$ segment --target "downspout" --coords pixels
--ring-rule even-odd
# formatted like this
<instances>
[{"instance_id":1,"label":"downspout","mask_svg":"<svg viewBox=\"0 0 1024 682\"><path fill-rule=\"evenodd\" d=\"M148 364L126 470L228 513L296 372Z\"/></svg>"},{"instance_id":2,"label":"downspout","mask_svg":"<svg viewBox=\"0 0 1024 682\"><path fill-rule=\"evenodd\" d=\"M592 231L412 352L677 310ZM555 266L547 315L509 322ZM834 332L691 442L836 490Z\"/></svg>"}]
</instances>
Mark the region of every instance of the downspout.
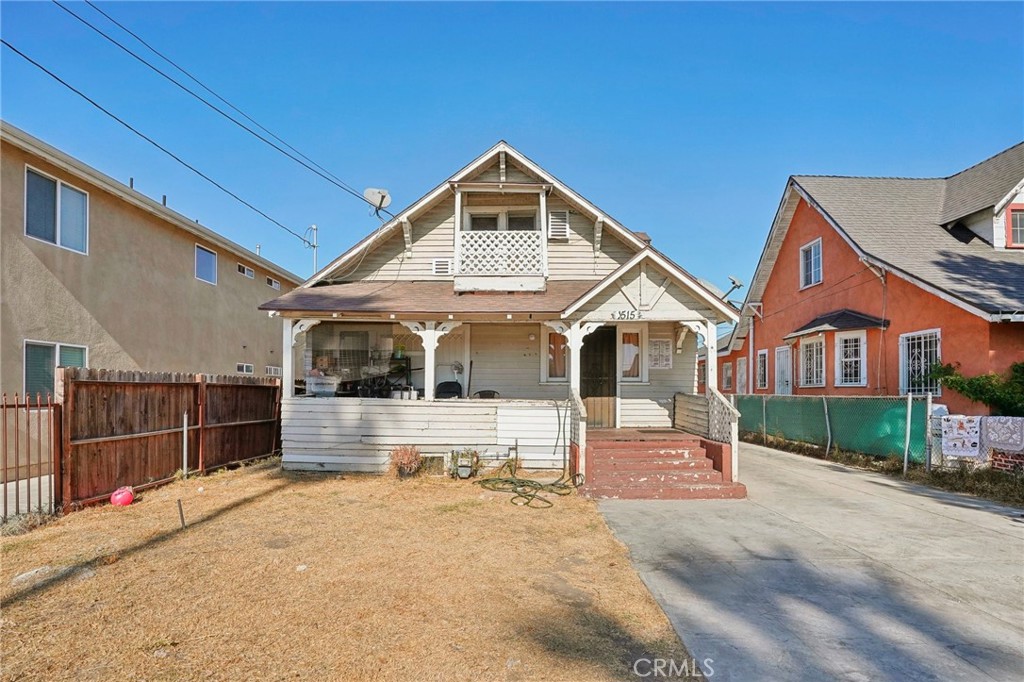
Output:
<instances>
[{"instance_id":1,"label":"downspout","mask_svg":"<svg viewBox=\"0 0 1024 682\"><path fill-rule=\"evenodd\" d=\"M876 364L876 381L875 392L880 395L882 384L882 377L883 359L885 355L885 337L886 327L884 323L887 310L887 283L886 272L884 268L874 265L862 256L859 260L864 263L867 269L878 277L882 285L882 306L880 318L883 320L883 324L879 331L880 333L878 355L878 360Z\"/></svg>"}]
</instances>

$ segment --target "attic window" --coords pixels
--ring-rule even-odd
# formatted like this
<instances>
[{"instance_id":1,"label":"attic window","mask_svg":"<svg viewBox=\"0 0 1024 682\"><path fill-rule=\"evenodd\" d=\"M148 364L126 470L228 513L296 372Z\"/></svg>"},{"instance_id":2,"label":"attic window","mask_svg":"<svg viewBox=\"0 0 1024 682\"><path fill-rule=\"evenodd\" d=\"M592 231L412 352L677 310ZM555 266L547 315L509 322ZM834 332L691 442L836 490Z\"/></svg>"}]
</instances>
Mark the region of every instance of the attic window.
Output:
<instances>
[{"instance_id":1,"label":"attic window","mask_svg":"<svg viewBox=\"0 0 1024 682\"><path fill-rule=\"evenodd\" d=\"M562 211L552 211L549 213L548 236L550 240L568 240L569 236L569 213L566 209Z\"/></svg>"},{"instance_id":2,"label":"attic window","mask_svg":"<svg viewBox=\"0 0 1024 682\"><path fill-rule=\"evenodd\" d=\"M822 283L822 244L820 238L812 242L803 246L800 250L800 288L802 289Z\"/></svg>"},{"instance_id":3,"label":"attic window","mask_svg":"<svg viewBox=\"0 0 1024 682\"><path fill-rule=\"evenodd\" d=\"M1011 209L1010 213L1008 246L1019 247L1024 247L1024 209Z\"/></svg>"},{"instance_id":4,"label":"attic window","mask_svg":"<svg viewBox=\"0 0 1024 682\"><path fill-rule=\"evenodd\" d=\"M443 258L439 259L433 259L432 264L432 271L434 275L443 276L448 276L452 275L453 268L452 265L452 259L446 259Z\"/></svg>"}]
</instances>

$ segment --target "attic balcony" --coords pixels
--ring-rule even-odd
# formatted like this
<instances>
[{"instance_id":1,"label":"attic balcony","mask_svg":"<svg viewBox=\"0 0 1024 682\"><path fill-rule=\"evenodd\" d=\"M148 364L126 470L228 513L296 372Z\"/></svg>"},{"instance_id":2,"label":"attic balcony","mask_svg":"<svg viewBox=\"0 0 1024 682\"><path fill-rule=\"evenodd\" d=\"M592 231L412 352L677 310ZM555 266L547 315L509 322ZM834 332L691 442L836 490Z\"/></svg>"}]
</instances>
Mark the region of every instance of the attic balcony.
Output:
<instances>
[{"instance_id":1,"label":"attic balcony","mask_svg":"<svg viewBox=\"0 0 1024 682\"><path fill-rule=\"evenodd\" d=\"M508 291L539 291L544 289L546 257L542 232L536 230L520 231L475 231L462 233L457 254L455 285L456 291L479 291L483 290Z\"/></svg>"}]
</instances>

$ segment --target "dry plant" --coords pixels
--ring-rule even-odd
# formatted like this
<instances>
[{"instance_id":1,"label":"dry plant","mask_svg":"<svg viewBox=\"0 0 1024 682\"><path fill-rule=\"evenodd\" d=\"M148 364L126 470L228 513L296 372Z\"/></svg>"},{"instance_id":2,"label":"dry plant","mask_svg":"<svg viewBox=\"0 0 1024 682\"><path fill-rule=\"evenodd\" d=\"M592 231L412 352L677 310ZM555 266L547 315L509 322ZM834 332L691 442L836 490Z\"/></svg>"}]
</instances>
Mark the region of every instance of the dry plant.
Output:
<instances>
[{"instance_id":1,"label":"dry plant","mask_svg":"<svg viewBox=\"0 0 1024 682\"><path fill-rule=\"evenodd\" d=\"M402 445L392 449L390 456L390 470L395 476L400 478L411 476L419 472L422 465L423 459L420 450L416 446Z\"/></svg>"}]
</instances>

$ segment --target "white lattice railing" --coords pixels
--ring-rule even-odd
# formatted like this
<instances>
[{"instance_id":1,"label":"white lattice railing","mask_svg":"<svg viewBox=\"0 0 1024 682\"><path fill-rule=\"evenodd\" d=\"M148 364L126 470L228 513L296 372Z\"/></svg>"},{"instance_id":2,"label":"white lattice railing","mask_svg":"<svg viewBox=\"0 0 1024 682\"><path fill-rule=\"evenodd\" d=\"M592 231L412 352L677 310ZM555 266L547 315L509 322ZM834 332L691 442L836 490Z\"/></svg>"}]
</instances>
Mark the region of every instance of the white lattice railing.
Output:
<instances>
[{"instance_id":1,"label":"white lattice railing","mask_svg":"<svg viewBox=\"0 0 1024 682\"><path fill-rule=\"evenodd\" d=\"M733 425L738 423L739 413L724 395L713 388L707 391L708 405L708 436L711 440L728 443L732 442Z\"/></svg>"},{"instance_id":2,"label":"white lattice railing","mask_svg":"<svg viewBox=\"0 0 1024 682\"><path fill-rule=\"evenodd\" d=\"M462 275L543 275L543 266L542 233L538 231L467 231L461 233L461 243L459 253L458 273Z\"/></svg>"}]
</instances>

